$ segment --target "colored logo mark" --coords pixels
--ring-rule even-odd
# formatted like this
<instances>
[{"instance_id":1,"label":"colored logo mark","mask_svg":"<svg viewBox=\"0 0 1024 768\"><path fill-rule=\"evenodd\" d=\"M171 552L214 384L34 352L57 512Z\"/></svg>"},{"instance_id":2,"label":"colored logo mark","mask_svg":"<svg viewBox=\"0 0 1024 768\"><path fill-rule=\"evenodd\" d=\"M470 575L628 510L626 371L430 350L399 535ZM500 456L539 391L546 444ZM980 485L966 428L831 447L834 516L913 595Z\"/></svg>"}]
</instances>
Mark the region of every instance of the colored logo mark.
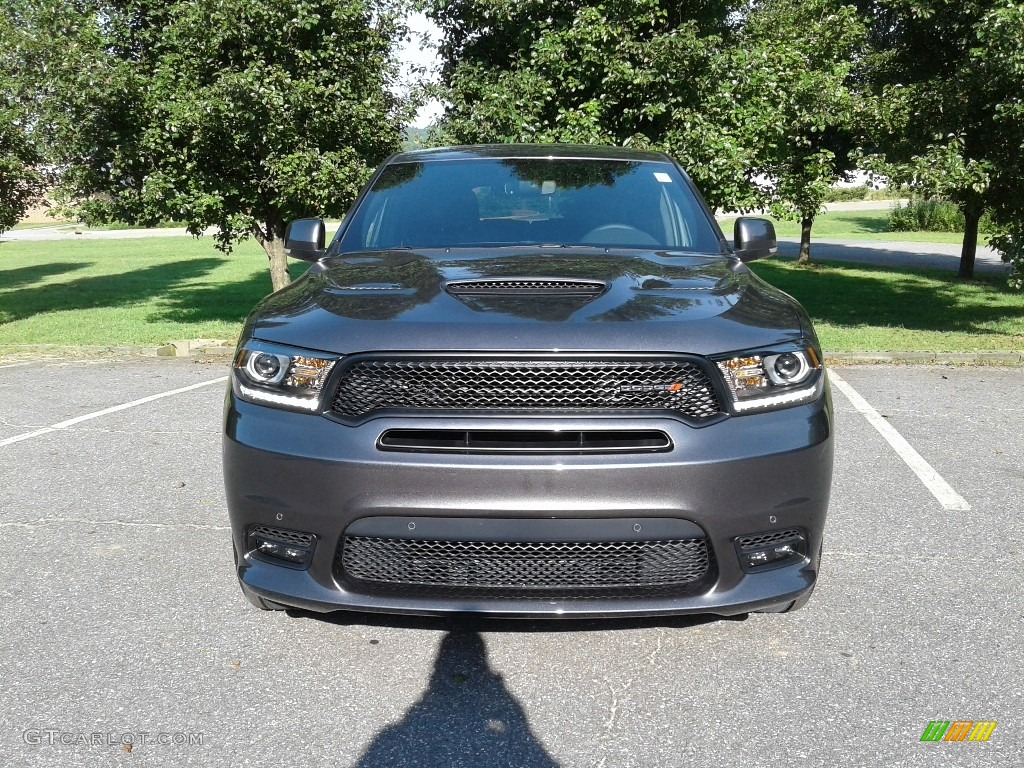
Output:
<instances>
[{"instance_id":1,"label":"colored logo mark","mask_svg":"<svg viewBox=\"0 0 1024 768\"><path fill-rule=\"evenodd\" d=\"M948 741L987 741L997 725L997 721L930 721L919 739L923 742Z\"/></svg>"}]
</instances>

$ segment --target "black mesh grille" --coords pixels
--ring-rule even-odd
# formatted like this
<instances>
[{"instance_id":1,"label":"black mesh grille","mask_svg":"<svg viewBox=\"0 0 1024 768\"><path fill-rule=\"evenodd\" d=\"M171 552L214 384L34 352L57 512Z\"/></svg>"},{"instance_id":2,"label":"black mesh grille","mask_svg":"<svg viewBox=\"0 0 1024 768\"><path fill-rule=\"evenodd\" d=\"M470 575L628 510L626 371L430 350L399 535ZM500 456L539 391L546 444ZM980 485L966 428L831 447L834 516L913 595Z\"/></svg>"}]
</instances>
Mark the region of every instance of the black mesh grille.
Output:
<instances>
[{"instance_id":1,"label":"black mesh grille","mask_svg":"<svg viewBox=\"0 0 1024 768\"><path fill-rule=\"evenodd\" d=\"M609 542L504 542L425 540L345 536L339 549L336 565L339 576L371 591L418 592L524 598L566 597L611 597L690 592L710 574L712 561L705 539Z\"/></svg>"},{"instance_id":2,"label":"black mesh grille","mask_svg":"<svg viewBox=\"0 0 1024 768\"><path fill-rule=\"evenodd\" d=\"M489 280L467 280L447 283L446 290L454 296L468 295L541 295L548 294L594 296L600 295L607 286L604 282L561 279L493 279Z\"/></svg>"},{"instance_id":3,"label":"black mesh grille","mask_svg":"<svg viewBox=\"0 0 1024 768\"><path fill-rule=\"evenodd\" d=\"M396 359L365 359L352 364L343 372L331 407L338 415L357 418L381 409L481 411L537 411L668 410L698 421L714 417L722 410L710 379L701 366L685 360L481 360L465 359L406 360Z\"/></svg>"},{"instance_id":4,"label":"black mesh grille","mask_svg":"<svg viewBox=\"0 0 1024 768\"><path fill-rule=\"evenodd\" d=\"M737 542L742 550L754 549L772 544L777 542L803 538L803 531L800 529L787 529L778 531L768 532L739 537Z\"/></svg>"},{"instance_id":5,"label":"black mesh grille","mask_svg":"<svg viewBox=\"0 0 1024 768\"><path fill-rule=\"evenodd\" d=\"M261 525L250 528L250 536L263 538L287 544L291 544L308 548L311 544L314 537L310 534L269 526Z\"/></svg>"}]
</instances>

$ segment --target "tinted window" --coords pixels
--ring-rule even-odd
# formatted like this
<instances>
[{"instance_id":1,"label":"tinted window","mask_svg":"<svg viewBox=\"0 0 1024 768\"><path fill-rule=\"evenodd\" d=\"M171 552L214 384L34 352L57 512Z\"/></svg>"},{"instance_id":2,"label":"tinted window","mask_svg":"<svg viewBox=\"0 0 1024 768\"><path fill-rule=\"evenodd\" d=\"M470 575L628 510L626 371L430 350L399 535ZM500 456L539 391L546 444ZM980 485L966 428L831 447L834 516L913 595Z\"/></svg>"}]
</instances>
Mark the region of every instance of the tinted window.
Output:
<instances>
[{"instance_id":1,"label":"tinted window","mask_svg":"<svg viewBox=\"0 0 1024 768\"><path fill-rule=\"evenodd\" d=\"M359 207L343 237L340 249L346 252L368 249L544 244L605 246L719 252L717 236L683 177L670 163L571 159L472 159L394 164L385 169Z\"/></svg>"}]
</instances>

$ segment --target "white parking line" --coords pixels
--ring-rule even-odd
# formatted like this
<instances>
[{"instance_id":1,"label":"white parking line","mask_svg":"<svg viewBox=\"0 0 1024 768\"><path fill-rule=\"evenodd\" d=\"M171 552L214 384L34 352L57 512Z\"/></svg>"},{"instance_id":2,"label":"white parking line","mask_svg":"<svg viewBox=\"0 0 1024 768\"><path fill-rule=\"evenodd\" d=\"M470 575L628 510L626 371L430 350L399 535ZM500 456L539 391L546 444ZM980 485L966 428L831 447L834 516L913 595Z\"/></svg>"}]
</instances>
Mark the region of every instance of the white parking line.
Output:
<instances>
[{"instance_id":1,"label":"white parking line","mask_svg":"<svg viewBox=\"0 0 1024 768\"><path fill-rule=\"evenodd\" d=\"M41 429L0 440L0 448L16 443L54 432L87 421L161 399L227 381L227 376L219 378L149 396L98 411L73 418Z\"/></svg>"},{"instance_id":2,"label":"white parking line","mask_svg":"<svg viewBox=\"0 0 1024 768\"><path fill-rule=\"evenodd\" d=\"M4 369L16 367L26 366L32 364L31 362L20 362L22 363L17 363L0 365L0 369Z\"/></svg>"},{"instance_id":3,"label":"white parking line","mask_svg":"<svg viewBox=\"0 0 1024 768\"><path fill-rule=\"evenodd\" d=\"M905 439L898 433L896 429L863 398L855 389L833 370L829 370L829 378L832 384L842 392L856 410L868 420L916 475L944 508L949 511L970 511L970 506Z\"/></svg>"}]
</instances>

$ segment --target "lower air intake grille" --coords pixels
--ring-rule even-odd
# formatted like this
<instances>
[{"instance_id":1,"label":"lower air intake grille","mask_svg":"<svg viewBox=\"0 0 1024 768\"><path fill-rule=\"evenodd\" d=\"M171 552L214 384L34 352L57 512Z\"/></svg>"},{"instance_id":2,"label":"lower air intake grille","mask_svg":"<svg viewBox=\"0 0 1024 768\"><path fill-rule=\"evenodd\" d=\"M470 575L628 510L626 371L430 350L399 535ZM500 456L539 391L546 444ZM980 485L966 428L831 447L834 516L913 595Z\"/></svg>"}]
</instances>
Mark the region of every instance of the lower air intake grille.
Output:
<instances>
[{"instance_id":1,"label":"lower air intake grille","mask_svg":"<svg viewBox=\"0 0 1024 768\"><path fill-rule=\"evenodd\" d=\"M342 373L331 408L339 416L359 418L383 409L410 411L531 411L535 412L670 411L697 421L719 416L722 409L710 378L699 364L685 360L541 360L477 359L363 359L350 364Z\"/></svg>"},{"instance_id":2,"label":"lower air intake grille","mask_svg":"<svg viewBox=\"0 0 1024 768\"><path fill-rule=\"evenodd\" d=\"M340 545L335 569L339 578L355 582L357 587L374 591L516 598L597 598L690 593L710 575L712 559L705 539L603 542L530 542L419 540L354 536L345 536Z\"/></svg>"}]
</instances>

